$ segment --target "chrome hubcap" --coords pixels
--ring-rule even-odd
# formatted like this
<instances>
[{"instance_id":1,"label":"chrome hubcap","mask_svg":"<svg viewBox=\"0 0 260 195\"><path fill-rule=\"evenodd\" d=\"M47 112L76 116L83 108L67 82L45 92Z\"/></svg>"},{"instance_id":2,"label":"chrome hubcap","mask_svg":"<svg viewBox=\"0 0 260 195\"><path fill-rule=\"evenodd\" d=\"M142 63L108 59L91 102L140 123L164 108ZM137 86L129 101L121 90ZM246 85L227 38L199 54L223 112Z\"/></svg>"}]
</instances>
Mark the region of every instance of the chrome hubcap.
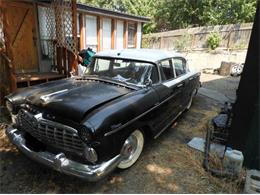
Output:
<instances>
[{"instance_id":1,"label":"chrome hubcap","mask_svg":"<svg viewBox=\"0 0 260 195\"><path fill-rule=\"evenodd\" d=\"M124 169L129 167L133 165L136 162L140 155L142 151L144 143L144 138L142 132L139 130L135 130L127 139L125 142L123 147L121 153L124 157L123 159L118 166L118 168Z\"/></svg>"}]
</instances>

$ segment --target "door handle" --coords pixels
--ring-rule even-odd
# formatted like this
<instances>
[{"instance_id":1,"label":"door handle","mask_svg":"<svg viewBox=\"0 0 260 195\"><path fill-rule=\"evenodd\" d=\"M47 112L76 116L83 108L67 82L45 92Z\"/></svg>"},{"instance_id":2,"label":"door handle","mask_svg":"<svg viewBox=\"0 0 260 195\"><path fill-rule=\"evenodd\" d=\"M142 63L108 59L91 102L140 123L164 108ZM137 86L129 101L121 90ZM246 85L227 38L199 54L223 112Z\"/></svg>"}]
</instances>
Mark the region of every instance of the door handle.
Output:
<instances>
[{"instance_id":1,"label":"door handle","mask_svg":"<svg viewBox=\"0 0 260 195\"><path fill-rule=\"evenodd\" d=\"M190 80L190 81L194 79L196 77L192 77L188 79Z\"/></svg>"},{"instance_id":2,"label":"door handle","mask_svg":"<svg viewBox=\"0 0 260 195\"><path fill-rule=\"evenodd\" d=\"M178 83L177 88L179 88L183 86L183 83L179 84Z\"/></svg>"}]
</instances>

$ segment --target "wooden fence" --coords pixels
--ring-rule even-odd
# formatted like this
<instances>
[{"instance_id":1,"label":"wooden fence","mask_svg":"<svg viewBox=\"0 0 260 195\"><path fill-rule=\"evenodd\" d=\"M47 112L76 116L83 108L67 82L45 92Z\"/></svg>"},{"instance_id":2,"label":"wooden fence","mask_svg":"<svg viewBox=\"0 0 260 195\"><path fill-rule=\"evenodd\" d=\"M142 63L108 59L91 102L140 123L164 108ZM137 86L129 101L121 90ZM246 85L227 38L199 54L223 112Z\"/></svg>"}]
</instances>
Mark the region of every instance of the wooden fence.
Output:
<instances>
[{"instance_id":1,"label":"wooden fence","mask_svg":"<svg viewBox=\"0 0 260 195\"><path fill-rule=\"evenodd\" d=\"M204 50L208 48L207 43L207 39L211 32L217 32L220 34L221 40L219 47L223 49L229 49L233 50L240 49L247 49L251 33L252 27L252 23L246 23L242 24L221 25L213 26L209 26L192 28L182 29L171 31L143 35L142 40L142 48L153 48L158 49L177 50L181 51L194 50Z\"/></svg>"}]
</instances>

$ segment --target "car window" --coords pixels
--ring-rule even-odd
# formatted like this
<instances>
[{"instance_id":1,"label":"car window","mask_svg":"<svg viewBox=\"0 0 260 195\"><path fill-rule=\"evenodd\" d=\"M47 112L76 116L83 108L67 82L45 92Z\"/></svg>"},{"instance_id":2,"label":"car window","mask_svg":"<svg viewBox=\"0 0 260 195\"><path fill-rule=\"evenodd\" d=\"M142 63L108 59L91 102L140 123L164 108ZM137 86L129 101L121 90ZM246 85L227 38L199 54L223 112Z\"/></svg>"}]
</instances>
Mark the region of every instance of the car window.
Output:
<instances>
[{"instance_id":1,"label":"car window","mask_svg":"<svg viewBox=\"0 0 260 195\"><path fill-rule=\"evenodd\" d=\"M159 78L158 71L156 67L157 66L153 66L153 67L150 78L151 79L153 84L155 84L159 82Z\"/></svg>"},{"instance_id":2,"label":"car window","mask_svg":"<svg viewBox=\"0 0 260 195\"><path fill-rule=\"evenodd\" d=\"M155 64L134 60L125 59L107 58L94 58L91 65L89 67L89 71L86 71L85 75L94 75L102 77L105 77L110 79L137 85L143 85L147 80L149 78L151 79L153 83L157 83L159 81L158 72Z\"/></svg>"},{"instance_id":3,"label":"car window","mask_svg":"<svg viewBox=\"0 0 260 195\"><path fill-rule=\"evenodd\" d=\"M173 61L175 72L177 77L181 75L186 73L186 63L185 59L181 58L174 58Z\"/></svg>"},{"instance_id":4,"label":"car window","mask_svg":"<svg viewBox=\"0 0 260 195\"><path fill-rule=\"evenodd\" d=\"M162 81L169 80L174 78L174 74L172 66L172 64L171 60L164 60L159 63L161 76L162 77Z\"/></svg>"},{"instance_id":5,"label":"car window","mask_svg":"<svg viewBox=\"0 0 260 195\"><path fill-rule=\"evenodd\" d=\"M98 59L100 60L96 60L95 63L95 70L94 70L95 72L102 71L108 71L110 66L110 61L103 59Z\"/></svg>"}]
</instances>

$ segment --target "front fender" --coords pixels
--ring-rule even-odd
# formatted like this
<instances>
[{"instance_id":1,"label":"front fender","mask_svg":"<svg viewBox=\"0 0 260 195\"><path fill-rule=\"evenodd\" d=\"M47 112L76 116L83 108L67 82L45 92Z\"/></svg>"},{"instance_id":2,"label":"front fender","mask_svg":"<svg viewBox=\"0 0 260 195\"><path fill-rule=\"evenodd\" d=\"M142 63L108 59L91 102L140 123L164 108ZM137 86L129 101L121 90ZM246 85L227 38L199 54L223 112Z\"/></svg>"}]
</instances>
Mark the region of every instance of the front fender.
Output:
<instances>
[{"instance_id":1,"label":"front fender","mask_svg":"<svg viewBox=\"0 0 260 195\"><path fill-rule=\"evenodd\" d=\"M83 124L87 123L91 125L94 129L95 141L99 145L95 147L100 155L104 154L108 158L120 152L122 146L124 142L131 132L142 125L143 125L140 119L140 116L155 105L159 101L157 94L153 88L145 88L132 93L128 94L99 108L87 116L83 119Z\"/></svg>"}]
</instances>

